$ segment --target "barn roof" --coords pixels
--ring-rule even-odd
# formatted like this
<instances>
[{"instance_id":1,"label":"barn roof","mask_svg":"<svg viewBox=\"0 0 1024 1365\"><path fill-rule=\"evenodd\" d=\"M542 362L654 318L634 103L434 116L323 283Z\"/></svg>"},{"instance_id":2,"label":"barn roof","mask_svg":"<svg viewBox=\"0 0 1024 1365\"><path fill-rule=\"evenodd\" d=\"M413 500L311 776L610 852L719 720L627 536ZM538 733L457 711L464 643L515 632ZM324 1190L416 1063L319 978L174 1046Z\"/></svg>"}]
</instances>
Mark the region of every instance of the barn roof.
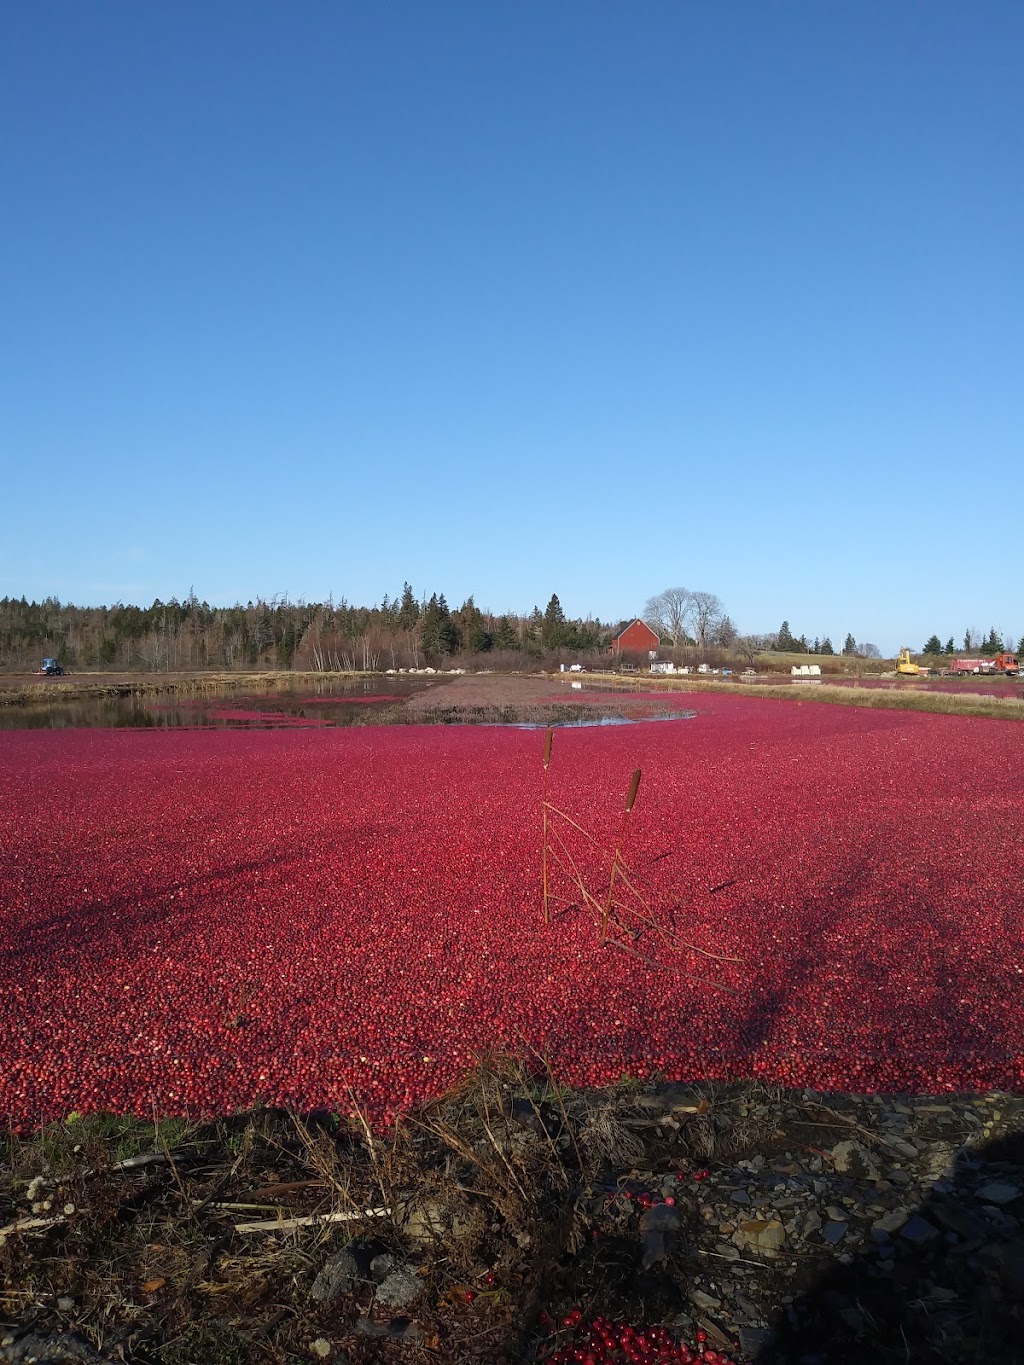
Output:
<instances>
[{"instance_id":1,"label":"barn roof","mask_svg":"<svg viewBox=\"0 0 1024 1365\"><path fill-rule=\"evenodd\" d=\"M653 635L658 636L658 632L651 627L648 623L639 618L634 618L623 623L618 629L613 636L613 641L618 639L628 631L633 626L639 624L643 626Z\"/></svg>"}]
</instances>

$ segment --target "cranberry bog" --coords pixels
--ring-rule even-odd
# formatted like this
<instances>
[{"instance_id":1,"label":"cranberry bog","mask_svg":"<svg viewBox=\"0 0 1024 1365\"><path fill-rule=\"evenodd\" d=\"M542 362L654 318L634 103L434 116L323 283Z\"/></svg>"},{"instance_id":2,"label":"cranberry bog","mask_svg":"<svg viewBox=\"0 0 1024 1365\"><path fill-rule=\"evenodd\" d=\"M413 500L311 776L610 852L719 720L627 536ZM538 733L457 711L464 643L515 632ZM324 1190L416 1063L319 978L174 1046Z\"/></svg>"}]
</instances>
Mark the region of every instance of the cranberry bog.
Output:
<instances>
[{"instance_id":1,"label":"cranberry bog","mask_svg":"<svg viewBox=\"0 0 1024 1365\"><path fill-rule=\"evenodd\" d=\"M622 1076L756 1078L826 1090L935 1092L1024 1085L1022 905L1024 728L1009 722L708 694L687 697L694 719L556 732L546 798L564 816L565 858L551 871L553 912L544 923L541 876L542 733L509 727L423 726L255 731L123 730L10 731L0 735L0 882L2 902L0 1113L7 1126L26 1129L74 1111L206 1116L262 1105L365 1113L378 1121L450 1089L480 1056L500 1052L541 1057L570 1085L600 1085ZM608 884L632 772L644 774L622 849L622 878L643 910L602 946L595 911Z\"/></svg>"}]
</instances>

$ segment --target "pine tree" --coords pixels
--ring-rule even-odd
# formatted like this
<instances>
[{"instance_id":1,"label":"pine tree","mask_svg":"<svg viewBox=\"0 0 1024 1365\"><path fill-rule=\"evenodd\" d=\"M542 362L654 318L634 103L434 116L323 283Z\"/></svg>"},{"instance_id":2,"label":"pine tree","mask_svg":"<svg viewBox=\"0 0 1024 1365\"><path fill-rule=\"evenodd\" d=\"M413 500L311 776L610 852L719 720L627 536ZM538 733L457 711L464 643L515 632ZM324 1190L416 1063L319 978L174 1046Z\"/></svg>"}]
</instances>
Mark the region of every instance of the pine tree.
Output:
<instances>
[{"instance_id":1,"label":"pine tree","mask_svg":"<svg viewBox=\"0 0 1024 1365\"><path fill-rule=\"evenodd\" d=\"M792 652L798 649L798 642L792 635L788 621L784 620L781 625L777 635L776 648L779 652Z\"/></svg>"},{"instance_id":2,"label":"pine tree","mask_svg":"<svg viewBox=\"0 0 1024 1365\"><path fill-rule=\"evenodd\" d=\"M953 637L949 637L944 648L944 653L948 655L953 655L955 652L955 646Z\"/></svg>"},{"instance_id":3,"label":"pine tree","mask_svg":"<svg viewBox=\"0 0 1024 1365\"><path fill-rule=\"evenodd\" d=\"M934 633L924 644L922 652L925 655L936 655L940 654L942 650L942 646L938 636Z\"/></svg>"},{"instance_id":4,"label":"pine tree","mask_svg":"<svg viewBox=\"0 0 1024 1365\"><path fill-rule=\"evenodd\" d=\"M844 643L842 653L845 655L855 655L857 646L852 633L848 633Z\"/></svg>"},{"instance_id":5,"label":"pine tree","mask_svg":"<svg viewBox=\"0 0 1024 1365\"><path fill-rule=\"evenodd\" d=\"M1016 652L1018 656L1024 655L1024 636L1023 634L1017 644Z\"/></svg>"},{"instance_id":6,"label":"pine tree","mask_svg":"<svg viewBox=\"0 0 1024 1365\"><path fill-rule=\"evenodd\" d=\"M816 636L811 647L811 651L815 656L821 653L821 643L819 638Z\"/></svg>"},{"instance_id":7,"label":"pine tree","mask_svg":"<svg viewBox=\"0 0 1024 1365\"><path fill-rule=\"evenodd\" d=\"M487 630L482 612L477 608L471 594L459 609L457 615L462 647L464 653L478 653L490 651L492 645L492 636Z\"/></svg>"},{"instance_id":8,"label":"pine tree","mask_svg":"<svg viewBox=\"0 0 1024 1365\"><path fill-rule=\"evenodd\" d=\"M557 595L553 594L544 613L541 635L542 642L546 648L555 649L566 644L568 633L566 627L566 620Z\"/></svg>"},{"instance_id":9,"label":"pine tree","mask_svg":"<svg viewBox=\"0 0 1024 1365\"><path fill-rule=\"evenodd\" d=\"M992 627L987 637L980 647L981 653L988 656L994 656L1002 652L1003 648L1003 642L995 627Z\"/></svg>"},{"instance_id":10,"label":"pine tree","mask_svg":"<svg viewBox=\"0 0 1024 1365\"><path fill-rule=\"evenodd\" d=\"M519 636L513 623L507 614L503 614L496 623L493 638L493 648L500 650L516 650L520 648L521 644Z\"/></svg>"},{"instance_id":11,"label":"pine tree","mask_svg":"<svg viewBox=\"0 0 1024 1365\"><path fill-rule=\"evenodd\" d=\"M414 628L420 616L420 607L413 594L410 584L406 581L403 586L403 590L398 611L397 623L400 629L409 630Z\"/></svg>"},{"instance_id":12,"label":"pine tree","mask_svg":"<svg viewBox=\"0 0 1024 1365\"><path fill-rule=\"evenodd\" d=\"M835 652L831 641L829 637L825 637L821 642L819 654L826 656L833 656Z\"/></svg>"}]
</instances>

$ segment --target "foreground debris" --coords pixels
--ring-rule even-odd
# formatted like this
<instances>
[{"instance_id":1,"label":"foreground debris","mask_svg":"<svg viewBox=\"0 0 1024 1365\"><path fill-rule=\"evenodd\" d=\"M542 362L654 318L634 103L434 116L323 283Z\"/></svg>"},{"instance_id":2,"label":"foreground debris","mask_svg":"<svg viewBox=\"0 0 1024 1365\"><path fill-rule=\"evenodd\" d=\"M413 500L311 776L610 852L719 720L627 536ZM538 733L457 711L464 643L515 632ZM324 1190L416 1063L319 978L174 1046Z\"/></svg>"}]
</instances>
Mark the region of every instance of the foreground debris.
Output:
<instances>
[{"instance_id":1,"label":"foreground debris","mask_svg":"<svg viewBox=\"0 0 1024 1365\"><path fill-rule=\"evenodd\" d=\"M1024 1099L1003 1094L933 1098L828 1096L756 1086L621 1084L604 1092L569 1092L511 1062L483 1066L463 1089L375 1137L357 1115L297 1117L267 1111L197 1128L77 1119L26 1140L7 1140L0 1170L0 1361L225 1362L535 1362L705 1359L714 1362L1024 1361Z\"/></svg>"}]
</instances>

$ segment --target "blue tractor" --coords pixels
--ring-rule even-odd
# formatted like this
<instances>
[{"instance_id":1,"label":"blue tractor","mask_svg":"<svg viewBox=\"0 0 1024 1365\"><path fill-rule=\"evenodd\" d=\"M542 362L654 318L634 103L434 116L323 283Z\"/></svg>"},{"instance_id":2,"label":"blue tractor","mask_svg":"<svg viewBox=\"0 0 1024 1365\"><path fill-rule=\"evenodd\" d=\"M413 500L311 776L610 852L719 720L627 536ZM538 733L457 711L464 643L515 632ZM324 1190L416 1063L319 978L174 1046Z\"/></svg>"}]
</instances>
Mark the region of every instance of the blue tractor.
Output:
<instances>
[{"instance_id":1,"label":"blue tractor","mask_svg":"<svg viewBox=\"0 0 1024 1365\"><path fill-rule=\"evenodd\" d=\"M42 664L41 673L47 676L64 676L64 670L56 658L44 658Z\"/></svg>"}]
</instances>

